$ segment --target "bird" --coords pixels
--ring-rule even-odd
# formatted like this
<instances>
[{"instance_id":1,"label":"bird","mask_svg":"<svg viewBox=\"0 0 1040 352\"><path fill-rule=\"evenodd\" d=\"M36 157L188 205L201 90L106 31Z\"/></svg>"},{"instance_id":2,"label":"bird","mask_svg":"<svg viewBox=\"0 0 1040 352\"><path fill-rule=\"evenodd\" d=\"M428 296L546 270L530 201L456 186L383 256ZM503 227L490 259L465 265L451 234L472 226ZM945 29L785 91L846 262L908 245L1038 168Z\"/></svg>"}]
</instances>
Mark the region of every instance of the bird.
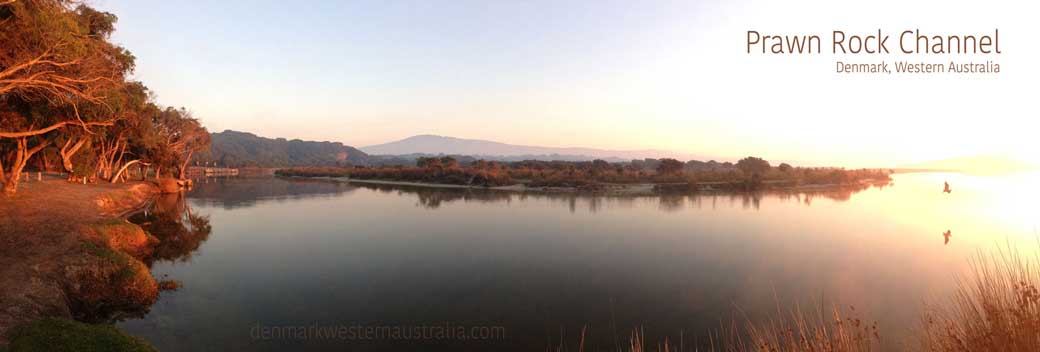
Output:
<instances>
[{"instance_id":1,"label":"bird","mask_svg":"<svg viewBox=\"0 0 1040 352\"><path fill-rule=\"evenodd\" d=\"M943 192L946 193L951 193L951 191L950 186L948 182L944 181L944 188Z\"/></svg>"},{"instance_id":2,"label":"bird","mask_svg":"<svg viewBox=\"0 0 1040 352\"><path fill-rule=\"evenodd\" d=\"M944 245L947 245L949 242L951 236L951 232L952 231L948 230L947 231L943 233L944 239Z\"/></svg>"}]
</instances>

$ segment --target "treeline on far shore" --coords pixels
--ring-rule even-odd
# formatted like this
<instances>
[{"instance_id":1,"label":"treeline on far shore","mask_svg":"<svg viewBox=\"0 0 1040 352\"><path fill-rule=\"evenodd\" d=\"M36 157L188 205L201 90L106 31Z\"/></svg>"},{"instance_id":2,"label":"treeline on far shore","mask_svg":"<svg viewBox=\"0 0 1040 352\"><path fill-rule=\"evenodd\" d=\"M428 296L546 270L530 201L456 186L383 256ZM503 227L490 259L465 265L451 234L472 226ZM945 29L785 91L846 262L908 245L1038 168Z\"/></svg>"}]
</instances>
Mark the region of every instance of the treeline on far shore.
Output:
<instances>
[{"instance_id":1,"label":"treeline on far shore","mask_svg":"<svg viewBox=\"0 0 1040 352\"><path fill-rule=\"evenodd\" d=\"M685 162L674 159L648 159L614 163L598 160L578 162L562 161L538 161L502 162L479 160L463 163L451 156L419 158L416 166L395 165L374 167L358 166L334 167L296 167L278 170L276 175L300 177L347 177L355 179L400 181L489 187L523 184L528 187L566 187L595 190L611 184L655 184L659 189L693 191L707 189L750 190L773 187L788 187L808 185L846 185L874 181L889 181L892 170L876 169L847 170L840 168L816 168L794 167L784 162L774 167L766 160L755 157L747 157L735 163L702 162L693 160Z\"/></svg>"}]
</instances>

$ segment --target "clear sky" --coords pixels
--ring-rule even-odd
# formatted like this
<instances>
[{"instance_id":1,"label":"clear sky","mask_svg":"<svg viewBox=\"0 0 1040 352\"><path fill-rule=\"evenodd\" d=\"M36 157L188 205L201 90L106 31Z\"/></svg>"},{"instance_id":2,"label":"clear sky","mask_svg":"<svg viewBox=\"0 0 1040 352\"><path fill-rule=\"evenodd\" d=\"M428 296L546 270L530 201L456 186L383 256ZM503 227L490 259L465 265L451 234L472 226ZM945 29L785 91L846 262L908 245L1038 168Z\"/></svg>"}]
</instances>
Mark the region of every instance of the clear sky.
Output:
<instances>
[{"instance_id":1,"label":"clear sky","mask_svg":"<svg viewBox=\"0 0 1040 352\"><path fill-rule=\"evenodd\" d=\"M1039 160L1037 92L1040 37L1036 1L825 1L821 0L765 1L199 1L94 0L92 5L120 16L114 39L138 56L137 77L156 92L159 104L189 107L211 131L244 130L264 136L338 141L357 146L377 144L417 134L436 134L520 144L627 149L665 149L729 160L751 154L771 160L820 165L884 166L979 153L1015 154ZM998 75L848 76L835 73L835 61L870 62L905 58L933 62L987 60L986 56L836 56L828 53L831 30L869 33L880 28L895 35L907 28L947 34L985 34L999 28L1002 54L987 57L1002 66ZM745 54L746 30L780 34L818 34L824 39L824 54L814 56L769 56Z\"/></svg>"}]
</instances>

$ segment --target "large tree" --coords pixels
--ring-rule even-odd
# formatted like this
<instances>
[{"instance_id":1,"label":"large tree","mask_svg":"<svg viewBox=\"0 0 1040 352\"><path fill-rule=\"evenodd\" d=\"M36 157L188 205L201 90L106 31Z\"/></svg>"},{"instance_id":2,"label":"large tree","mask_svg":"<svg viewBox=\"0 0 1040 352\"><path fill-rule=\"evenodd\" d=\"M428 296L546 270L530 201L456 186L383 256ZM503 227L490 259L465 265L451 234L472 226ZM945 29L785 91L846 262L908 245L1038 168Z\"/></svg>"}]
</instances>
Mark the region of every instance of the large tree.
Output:
<instances>
[{"instance_id":1,"label":"large tree","mask_svg":"<svg viewBox=\"0 0 1040 352\"><path fill-rule=\"evenodd\" d=\"M761 158L749 156L738 161L736 167L745 173L749 175L758 175L760 176L768 171L771 167L768 161Z\"/></svg>"},{"instance_id":2,"label":"large tree","mask_svg":"<svg viewBox=\"0 0 1040 352\"><path fill-rule=\"evenodd\" d=\"M181 179L185 179L187 167L194 153L208 149L211 141L209 133L191 113L184 108L177 109L170 107L156 115L155 126L163 147L168 148L169 152L164 161L171 164L178 170L177 177Z\"/></svg>"},{"instance_id":3,"label":"large tree","mask_svg":"<svg viewBox=\"0 0 1040 352\"><path fill-rule=\"evenodd\" d=\"M681 172L684 164L676 159L668 158L662 158L657 166L656 171L660 174L664 175L669 174L677 174Z\"/></svg>"},{"instance_id":4,"label":"large tree","mask_svg":"<svg viewBox=\"0 0 1040 352\"><path fill-rule=\"evenodd\" d=\"M0 175L5 194L15 193L22 170L32 156L55 141L61 141L60 153L69 153L88 142L79 143L80 134L65 134L61 137L50 136L67 127L80 128L85 134L94 134L96 129L114 124L120 118L111 114L83 114L80 110L111 109L110 98L124 86L126 76L134 69L134 58L126 50L109 42L108 38L114 28L115 16L83 5L72 7L76 2L64 0L0 0L0 159L9 159L10 168L6 175Z\"/></svg>"},{"instance_id":5,"label":"large tree","mask_svg":"<svg viewBox=\"0 0 1040 352\"><path fill-rule=\"evenodd\" d=\"M0 2L0 96L15 95L42 97L50 101L74 104L82 102L100 103L103 97L98 93L113 85L121 84L123 75L133 69L133 60L127 51L108 42L108 38L114 29L116 17L110 13L100 12L84 5L72 7L75 2L67 0L21 0ZM22 133L41 133L34 129Z\"/></svg>"}]
</instances>

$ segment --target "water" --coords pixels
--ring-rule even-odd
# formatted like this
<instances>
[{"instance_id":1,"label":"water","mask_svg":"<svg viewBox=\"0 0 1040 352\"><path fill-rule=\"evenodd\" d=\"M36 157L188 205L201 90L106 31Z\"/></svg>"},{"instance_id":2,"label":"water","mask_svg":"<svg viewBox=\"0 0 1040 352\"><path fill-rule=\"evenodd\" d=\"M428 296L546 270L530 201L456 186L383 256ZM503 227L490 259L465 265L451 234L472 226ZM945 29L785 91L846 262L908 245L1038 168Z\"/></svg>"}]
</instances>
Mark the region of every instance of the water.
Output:
<instances>
[{"instance_id":1,"label":"water","mask_svg":"<svg viewBox=\"0 0 1040 352\"><path fill-rule=\"evenodd\" d=\"M649 347L666 339L687 348L707 345L708 333L728 322L765 319L792 308L836 304L855 307L855 316L879 323L884 344L896 347L919 322L924 301L947 294L973 254L1001 247L1036 251L1037 193L1030 188L1038 175L976 176L953 174L901 174L889 186L828 192L639 197L618 197L530 194L489 191L354 185L331 181L242 178L210 180L189 193L187 201L161 200L150 216L168 220L147 222L171 245L151 267L156 278L179 280L184 287L164 294L143 318L121 322L119 326L165 350L501 350L536 351L561 346L576 350L584 327L586 350L614 350L615 344L627 345L633 329L642 329ZM952 184L952 194L941 193L944 179Z\"/></svg>"}]
</instances>

